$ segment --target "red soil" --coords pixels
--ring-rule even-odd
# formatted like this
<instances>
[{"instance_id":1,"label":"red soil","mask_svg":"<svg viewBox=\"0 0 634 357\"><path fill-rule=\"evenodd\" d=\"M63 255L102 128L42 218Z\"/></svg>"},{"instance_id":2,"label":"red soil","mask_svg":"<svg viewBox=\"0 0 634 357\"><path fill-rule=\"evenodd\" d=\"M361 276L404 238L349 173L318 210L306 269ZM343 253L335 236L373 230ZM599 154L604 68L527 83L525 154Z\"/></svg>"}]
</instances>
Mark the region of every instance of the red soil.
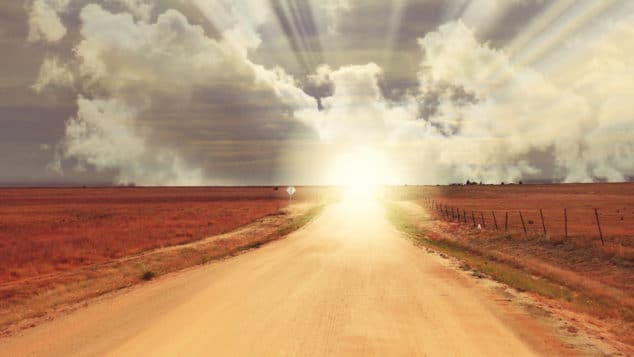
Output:
<instances>
[{"instance_id":1,"label":"red soil","mask_svg":"<svg viewBox=\"0 0 634 357\"><path fill-rule=\"evenodd\" d=\"M69 270L79 266L93 264L159 247L182 244L228 231L267 215L273 214L288 203L285 191L271 188L105 188L65 189L0 189L0 284L46 274Z\"/></svg>"},{"instance_id":2,"label":"red soil","mask_svg":"<svg viewBox=\"0 0 634 357\"><path fill-rule=\"evenodd\" d=\"M469 186L399 187L390 189L391 195L398 199L415 201L437 219L431 221L418 217L418 223L428 238L454 242L493 261L499 261L524 270L529 274L543 277L568 287L578 295L572 304L563 300L556 302L574 311L581 311L599 319L607 319L610 333L630 346L634 345L634 249L634 183L615 184L588 184ZM605 246L601 243L594 209L598 210ZM565 238L564 209L568 210L568 238ZM528 233L525 235L519 214L521 210ZM438 205L450 212L449 217L435 209ZM510 228L505 233L505 218L508 211ZM543 213L547 234L543 232L540 209ZM483 229L473 228L473 218L481 225ZM594 297L587 301L578 296ZM496 230L493 211L499 226ZM467 211L467 223L463 221Z\"/></svg>"},{"instance_id":3,"label":"red soil","mask_svg":"<svg viewBox=\"0 0 634 357\"><path fill-rule=\"evenodd\" d=\"M460 212L460 220L464 221L465 210L467 217L467 225L473 225L473 217L488 230L495 230L496 220L499 231L504 232L506 217L508 213L508 228L510 232L520 236L525 235L519 213L521 211L529 235L543 235L543 228L540 213L541 208L548 237L564 238L565 234L564 209L568 212L568 239L600 241L594 208L598 209L600 225L606 242L627 246L634 246L634 184L580 184L545 185L464 186L422 187L400 188L397 192L407 198L430 198L423 204L432 203Z\"/></svg>"}]
</instances>

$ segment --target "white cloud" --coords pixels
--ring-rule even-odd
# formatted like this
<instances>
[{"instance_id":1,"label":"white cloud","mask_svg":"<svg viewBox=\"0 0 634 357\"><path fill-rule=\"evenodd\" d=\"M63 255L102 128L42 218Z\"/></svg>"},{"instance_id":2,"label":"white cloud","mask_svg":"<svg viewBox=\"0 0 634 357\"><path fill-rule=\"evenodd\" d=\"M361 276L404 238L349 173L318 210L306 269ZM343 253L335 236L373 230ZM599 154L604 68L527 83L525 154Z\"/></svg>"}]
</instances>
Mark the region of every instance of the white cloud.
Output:
<instances>
[{"instance_id":1,"label":"white cloud","mask_svg":"<svg viewBox=\"0 0 634 357\"><path fill-rule=\"evenodd\" d=\"M621 135L623 130L632 132L632 125L623 106L631 95L631 80L621 77L625 68L622 63L607 61L609 51L604 49L596 51L598 58L590 62L594 65L584 67L584 76L562 85L527 67L514 66L506 53L477 42L472 30L459 21L447 24L419 41L423 52L419 79L423 93L436 91L447 86L461 88L477 99L468 103L457 103L450 93L440 91L438 110L429 120L437 128L453 128L448 140L468 148L466 152L449 150L441 157L445 164L469 168L468 173L488 180L517 179L526 174L534 174L535 170L523 161L534 150L553 151L557 167L562 172L564 181L590 181L596 178L611 180L623 180L626 175L634 174L634 169L625 156L632 153L633 138Z\"/></svg>"},{"instance_id":2,"label":"white cloud","mask_svg":"<svg viewBox=\"0 0 634 357\"><path fill-rule=\"evenodd\" d=\"M111 170L117 172L117 183L136 183L146 185L200 185L206 182L205 178L201 170L191 168L173 151L166 147L159 147L148 145L141 128L137 126L136 118L138 110L117 99L95 99L91 100L81 97L76 101L79 109L77 116L66 123L66 136L63 142L64 155L69 158L74 158L95 168L99 171Z\"/></svg>"},{"instance_id":3,"label":"white cloud","mask_svg":"<svg viewBox=\"0 0 634 357\"><path fill-rule=\"evenodd\" d=\"M38 93L42 92L47 87L51 86L61 88L73 88L74 77L68 66L61 63L57 57L46 57L41 65L38 77L32 88Z\"/></svg>"},{"instance_id":4,"label":"white cloud","mask_svg":"<svg viewBox=\"0 0 634 357\"><path fill-rule=\"evenodd\" d=\"M620 180L634 174L634 136L630 106L634 89L634 78L628 75L634 66L633 22L622 21L611 26L600 41L566 44L578 58L556 74L514 64L507 53L478 41L471 23L486 21L487 8L495 19L505 12L511 2L483 0L468 8L465 22L449 22L419 40L422 57L418 76L420 97L406 96L398 103L384 97L379 85L383 70L373 63L333 68L323 65L305 79L314 87L329 86L318 110L315 99L304 92L297 80L282 68L267 68L249 59L261 44L260 27L271 19L268 0L195 0L191 2L208 19L218 33L211 34L194 25L181 12L171 9L157 14L157 8L174 2L155 3L143 0L107 0L122 5L126 11L114 14L94 3L86 6L79 12L81 40L75 48L75 69L53 57L45 58L33 88L38 92L49 86L80 87L79 113L68 121L63 155L103 171L117 171L119 181L143 184L206 183L206 174L189 164L175 146L162 148L153 141L155 127L148 112L161 104L156 98L178 98L185 109L192 93L203 87L212 102L216 92L239 96L243 104L274 93L279 101L271 106L286 106L298 120L315 130L323 144L341 147L360 145L389 152L389 160L398 163L412 181L443 182L471 180L511 181L539 173L530 156L536 151L554 154L555 174L566 181L588 181L597 178ZM29 41L59 41L67 33L59 15L66 11L70 0L35 0L31 5ZM351 4L328 1L315 5L318 27L324 28L324 12L340 19ZM420 104L429 98L429 106L421 117ZM209 113L211 127L217 113Z\"/></svg>"},{"instance_id":5,"label":"white cloud","mask_svg":"<svg viewBox=\"0 0 634 357\"><path fill-rule=\"evenodd\" d=\"M320 68L315 78L319 81L330 80L334 87L333 95L322 100L323 110L319 111L315 108L304 108L295 112L296 117L313 127L318 132L321 139L326 142L371 143L382 145L389 140L400 127L416 119L417 106L413 99L393 106L382 96L378 83L379 78L382 74L381 68L373 62L365 65L345 66L333 71L326 67Z\"/></svg>"},{"instance_id":6,"label":"white cloud","mask_svg":"<svg viewBox=\"0 0 634 357\"><path fill-rule=\"evenodd\" d=\"M155 97L176 98L185 108L194 90L223 91L230 87L240 89L242 96L257 96L258 90L274 91L286 103L316 107L316 102L297 86L294 79L279 68L270 70L251 62L247 57L248 51L259 43L254 29L263 18L258 17L243 22L240 11L247 5L239 3L197 1L199 7L224 12L227 16L221 24L221 39L208 38L202 27L190 24L187 18L177 10L169 9L158 16L155 22L150 23L127 12L112 13L95 4L86 5L80 12L82 41L75 47L83 88L100 99L91 100L79 98L79 114L68 121L64 142L66 158L73 158L100 171L111 170L118 172L117 180L121 182L134 182L138 184L200 184L209 181L204 172L189 165L176 148L159 146L151 140L156 128L146 113L157 105ZM217 113L210 113L211 120Z\"/></svg>"},{"instance_id":7,"label":"white cloud","mask_svg":"<svg viewBox=\"0 0 634 357\"><path fill-rule=\"evenodd\" d=\"M29 20L28 18L29 26L28 42L56 42L62 39L66 35L67 30L61 20L59 13L64 12L71 0L36 0L30 5Z\"/></svg>"},{"instance_id":8,"label":"white cloud","mask_svg":"<svg viewBox=\"0 0 634 357\"><path fill-rule=\"evenodd\" d=\"M159 16L156 23L135 22L129 13L113 14L96 5L88 5L81 11L82 27L81 32L83 39L76 49L76 54L81 60L80 70L82 75L112 91L120 90L127 86L141 83L150 87L177 90L207 83L212 80L227 80L251 75L243 52L235 48L233 44L208 38L201 27L189 24L185 16L175 10L168 10Z\"/></svg>"},{"instance_id":9,"label":"white cloud","mask_svg":"<svg viewBox=\"0 0 634 357\"><path fill-rule=\"evenodd\" d=\"M188 20L177 10L168 10L159 16L154 24L142 20L136 21L130 13L113 14L92 3L83 8L80 15L82 21L81 34L83 38L76 48L75 53L80 62L79 70L87 86L102 94L104 99L94 100L78 99L79 111L77 117L69 120L64 141L66 158L74 158L99 170L117 170L119 181L153 185L158 184L175 185L203 184L206 179L202 171L188 165L175 148L159 147L148 140L152 133L152 122L141 124L136 118L153 105L153 93L182 96L185 102L188 91L197 86L206 86L233 81L254 81L253 70L244 56L245 52L224 41L208 38L201 27L189 24Z\"/></svg>"}]
</instances>

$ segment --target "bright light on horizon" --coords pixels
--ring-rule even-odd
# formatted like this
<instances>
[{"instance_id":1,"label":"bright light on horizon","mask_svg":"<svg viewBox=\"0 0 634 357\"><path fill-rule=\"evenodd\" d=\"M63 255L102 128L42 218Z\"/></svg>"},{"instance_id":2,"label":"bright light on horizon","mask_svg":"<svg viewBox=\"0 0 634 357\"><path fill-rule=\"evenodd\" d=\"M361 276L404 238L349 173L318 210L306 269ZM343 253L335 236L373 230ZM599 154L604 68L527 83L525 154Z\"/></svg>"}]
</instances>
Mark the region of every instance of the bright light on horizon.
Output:
<instances>
[{"instance_id":1,"label":"bright light on horizon","mask_svg":"<svg viewBox=\"0 0 634 357\"><path fill-rule=\"evenodd\" d=\"M344 188L346 199L361 201L375 198L379 187L389 183L392 171L389 166L385 154L373 149L361 148L338 155L334 165L330 174L330 180L336 185Z\"/></svg>"}]
</instances>

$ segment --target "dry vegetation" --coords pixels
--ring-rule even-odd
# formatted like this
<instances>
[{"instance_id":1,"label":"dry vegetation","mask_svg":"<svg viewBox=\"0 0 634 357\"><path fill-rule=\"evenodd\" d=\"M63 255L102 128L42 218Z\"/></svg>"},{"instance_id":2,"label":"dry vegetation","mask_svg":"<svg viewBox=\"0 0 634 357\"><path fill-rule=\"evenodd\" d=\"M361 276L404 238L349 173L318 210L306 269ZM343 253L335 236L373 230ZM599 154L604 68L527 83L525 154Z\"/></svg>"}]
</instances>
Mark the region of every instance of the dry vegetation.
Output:
<instances>
[{"instance_id":1,"label":"dry vegetation","mask_svg":"<svg viewBox=\"0 0 634 357\"><path fill-rule=\"evenodd\" d=\"M101 189L0 189L0 283L69 270L80 266L94 264L159 247L182 244L231 230L262 217L276 212L288 203L284 196L275 194L271 188L261 189L203 189L160 188L155 189L135 188L105 188Z\"/></svg>"},{"instance_id":2,"label":"dry vegetation","mask_svg":"<svg viewBox=\"0 0 634 357\"><path fill-rule=\"evenodd\" d=\"M571 309L587 313L597 318L610 319L612 332L625 342L634 345L634 336L631 332L634 318L634 184L589 184L585 185L542 185L415 187L394 188L391 193L394 197L416 203L420 212L392 216L397 225L447 253L468 261L479 270L512 286L560 301ZM432 208L430 200L439 205L468 211L468 219L446 216ZM606 245L601 244L593 209L598 207ZM505 211L516 213L518 221L509 224L509 232L503 231ZM568 212L569 237L564 239L563 226L563 208ZM482 226L481 219L484 214L486 229L473 228L471 211L475 211L476 223ZM528 234L524 233L517 211L524 211ZM543 234L539 209L543 210L548 234ZM492 210L498 218L498 231L494 227Z\"/></svg>"},{"instance_id":3,"label":"dry vegetation","mask_svg":"<svg viewBox=\"0 0 634 357\"><path fill-rule=\"evenodd\" d=\"M159 275L207 262L253 248L287 234L300 227L317 214L320 200L325 196L320 189L301 188L291 207L284 189L264 188L110 188L86 189L0 189L0 334L18 330L31 324L27 319L45 317L58 308L151 279Z\"/></svg>"},{"instance_id":4,"label":"dry vegetation","mask_svg":"<svg viewBox=\"0 0 634 357\"><path fill-rule=\"evenodd\" d=\"M446 220L461 222L469 228L473 225L472 217L488 231L502 232L518 238L546 236L552 239L563 240L565 236L565 215L567 215L568 239L572 242L583 244L601 244L595 214L597 208L602 231L606 245L620 245L634 248L634 184L625 184L583 184L547 185L466 186L408 187L392 189L392 196L417 201L428 208L445 207L450 211L460 212L460 217L450 217ZM543 213L547 234L544 235L540 212L540 208ZM524 233L519 213L521 211L528 234ZM505 231L505 218L508 213L508 232ZM445 219L440 212L435 211L436 218ZM494 229L497 221L498 230Z\"/></svg>"}]
</instances>

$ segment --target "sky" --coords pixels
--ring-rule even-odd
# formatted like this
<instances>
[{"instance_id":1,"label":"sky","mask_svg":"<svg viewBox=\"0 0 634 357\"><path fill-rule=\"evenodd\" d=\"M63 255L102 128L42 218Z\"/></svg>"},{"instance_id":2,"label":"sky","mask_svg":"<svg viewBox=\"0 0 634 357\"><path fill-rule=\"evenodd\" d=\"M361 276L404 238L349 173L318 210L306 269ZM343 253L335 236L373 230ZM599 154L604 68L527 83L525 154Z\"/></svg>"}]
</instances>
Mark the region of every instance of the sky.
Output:
<instances>
[{"instance_id":1,"label":"sky","mask_svg":"<svg viewBox=\"0 0 634 357\"><path fill-rule=\"evenodd\" d=\"M469 180L488 182L608 182L632 181L634 171L634 0L165 0L13 0L0 3L0 185L120 185L265 185L338 183L332 167L372 176L378 184L444 184ZM360 162L375 169L363 171Z\"/></svg>"}]
</instances>

